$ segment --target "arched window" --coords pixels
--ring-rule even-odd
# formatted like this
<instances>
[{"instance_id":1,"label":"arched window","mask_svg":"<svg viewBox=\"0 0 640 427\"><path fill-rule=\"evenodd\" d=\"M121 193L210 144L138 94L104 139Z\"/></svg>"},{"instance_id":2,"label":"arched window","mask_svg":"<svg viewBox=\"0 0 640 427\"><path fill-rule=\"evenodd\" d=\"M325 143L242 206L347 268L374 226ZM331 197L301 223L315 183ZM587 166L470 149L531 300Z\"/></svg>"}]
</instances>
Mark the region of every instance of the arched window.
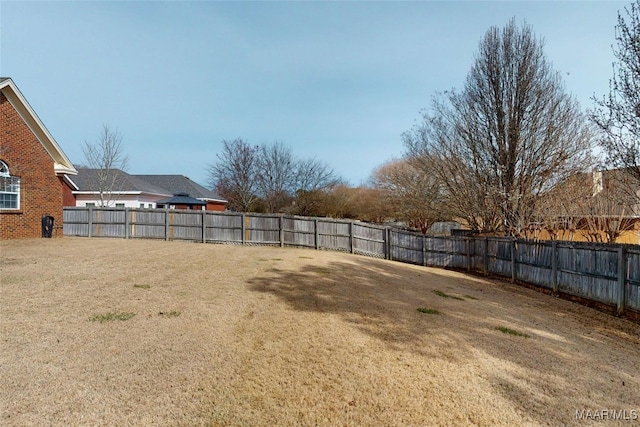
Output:
<instances>
[{"instance_id":1,"label":"arched window","mask_svg":"<svg viewBox=\"0 0 640 427\"><path fill-rule=\"evenodd\" d=\"M0 210L18 210L20 207L20 178L15 176L11 176L8 165L4 161L0 160Z\"/></svg>"},{"instance_id":2,"label":"arched window","mask_svg":"<svg viewBox=\"0 0 640 427\"><path fill-rule=\"evenodd\" d=\"M9 169L7 165L4 161L0 160L0 176L5 177L6 177L10 176L9 171Z\"/></svg>"}]
</instances>

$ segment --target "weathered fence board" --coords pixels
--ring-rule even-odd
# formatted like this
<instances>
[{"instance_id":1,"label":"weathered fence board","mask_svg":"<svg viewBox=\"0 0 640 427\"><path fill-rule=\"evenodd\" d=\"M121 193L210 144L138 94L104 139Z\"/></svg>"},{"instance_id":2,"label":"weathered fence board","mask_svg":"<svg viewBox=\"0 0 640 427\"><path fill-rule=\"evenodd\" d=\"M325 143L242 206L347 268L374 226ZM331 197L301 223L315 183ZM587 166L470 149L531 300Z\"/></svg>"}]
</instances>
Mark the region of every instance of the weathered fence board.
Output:
<instances>
[{"instance_id":1,"label":"weathered fence board","mask_svg":"<svg viewBox=\"0 0 640 427\"><path fill-rule=\"evenodd\" d=\"M131 217L131 231L130 236L134 237L154 239L164 239L165 235L166 213L161 211L143 210L132 210Z\"/></svg>"},{"instance_id":2,"label":"weathered fence board","mask_svg":"<svg viewBox=\"0 0 640 427\"><path fill-rule=\"evenodd\" d=\"M424 265L430 266L452 268L466 268L466 255L465 238L459 237L427 237L425 240L425 260Z\"/></svg>"},{"instance_id":3,"label":"weathered fence board","mask_svg":"<svg viewBox=\"0 0 640 427\"><path fill-rule=\"evenodd\" d=\"M385 228L357 223L353 223L352 228L352 252L359 254L375 257L384 258L386 253L385 245L386 241L385 236L386 232Z\"/></svg>"},{"instance_id":4,"label":"weathered fence board","mask_svg":"<svg viewBox=\"0 0 640 427\"><path fill-rule=\"evenodd\" d=\"M236 243L242 243L244 240L244 216L240 214L211 215L207 212L205 220L206 232L206 241L209 242Z\"/></svg>"},{"instance_id":5,"label":"weathered fence board","mask_svg":"<svg viewBox=\"0 0 640 427\"><path fill-rule=\"evenodd\" d=\"M346 222L332 221L324 219L318 221L318 249L324 249L350 252L350 244L351 240L350 235L350 225Z\"/></svg>"},{"instance_id":6,"label":"weathered fence board","mask_svg":"<svg viewBox=\"0 0 640 427\"><path fill-rule=\"evenodd\" d=\"M530 283L559 292L577 296L616 307L618 311L629 310L640 311L640 247L562 242L535 242L493 237L436 237L354 221L274 215L220 212L153 209L98 208L64 208L63 229L66 236L139 238L262 245L290 246L342 251L419 265L470 270L501 276Z\"/></svg>"},{"instance_id":7,"label":"weathered fence board","mask_svg":"<svg viewBox=\"0 0 640 427\"><path fill-rule=\"evenodd\" d=\"M421 265L425 265L425 259L424 246L425 248L424 236L399 230L391 230L390 235L391 259L398 261L403 262Z\"/></svg>"},{"instance_id":8,"label":"weathered fence board","mask_svg":"<svg viewBox=\"0 0 640 427\"><path fill-rule=\"evenodd\" d=\"M616 286L618 266L617 251L600 246L579 244L558 244L558 279L560 291L605 303L616 303L620 289Z\"/></svg>"},{"instance_id":9,"label":"weathered fence board","mask_svg":"<svg viewBox=\"0 0 640 427\"><path fill-rule=\"evenodd\" d=\"M283 217L284 245L303 247L316 248L316 229L315 231L316 224L313 219L306 219L294 217Z\"/></svg>"},{"instance_id":10,"label":"weathered fence board","mask_svg":"<svg viewBox=\"0 0 640 427\"><path fill-rule=\"evenodd\" d=\"M551 242L534 242L518 241L516 250L517 258L517 270L516 274L518 279L526 282L533 283L548 288L553 288L552 277L552 247Z\"/></svg>"},{"instance_id":11,"label":"weathered fence board","mask_svg":"<svg viewBox=\"0 0 640 427\"><path fill-rule=\"evenodd\" d=\"M281 241L280 231L281 229L280 220L279 216L247 216L245 218L245 232L246 236L245 243L252 244L279 245Z\"/></svg>"},{"instance_id":12,"label":"weathered fence board","mask_svg":"<svg viewBox=\"0 0 640 427\"><path fill-rule=\"evenodd\" d=\"M625 280L625 296L624 307L630 308L637 311L640 311L640 248L638 249L630 249L626 251L627 261L626 259L627 272Z\"/></svg>"}]
</instances>

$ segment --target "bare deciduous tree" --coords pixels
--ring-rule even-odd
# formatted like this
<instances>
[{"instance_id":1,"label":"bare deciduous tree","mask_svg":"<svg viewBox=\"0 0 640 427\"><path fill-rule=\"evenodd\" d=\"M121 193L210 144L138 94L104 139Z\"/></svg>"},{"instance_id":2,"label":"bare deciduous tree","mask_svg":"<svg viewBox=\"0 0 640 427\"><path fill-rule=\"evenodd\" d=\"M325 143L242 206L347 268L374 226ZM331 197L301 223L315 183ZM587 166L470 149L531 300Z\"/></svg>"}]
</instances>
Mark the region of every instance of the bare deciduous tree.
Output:
<instances>
[{"instance_id":1,"label":"bare deciduous tree","mask_svg":"<svg viewBox=\"0 0 640 427\"><path fill-rule=\"evenodd\" d=\"M302 160L297 162L296 166L295 189L295 203L290 213L299 215L316 216L324 215L324 210L322 205L327 203L329 191L342 183L342 180L336 176L334 172L327 164L312 158L313 159Z\"/></svg>"},{"instance_id":2,"label":"bare deciduous tree","mask_svg":"<svg viewBox=\"0 0 640 427\"><path fill-rule=\"evenodd\" d=\"M327 196L324 203L323 213L319 215L335 218L355 218L354 205L354 201L356 198L354 195L355 190L347 185L339 185L327 192Z\"/></svg>"},{"instance_id":3,"label":"bare deciduous tree","mask_svg":"<svg viewBox=\"0 0 640 427\"><path fill-rule=\"evenodd\" d=\"M594 242L615 243L624 232L633 229L633 207L632 200L628 198L628 194L621 179L616 176L620 171L614 170L612 171L598 171L587 175L585 187L591 189L591 193L576 199L576 205L582 219L582 226L586 234L587 239Z\"/></svg>"},{"instance_id":4,"label":"bare deciduous tree","mask_svg":"<svg viewBox=\"0 0 640 427\"><path fill-rule=\"evenodd\" d=\"M613 65L613 77L609 83L609 94L601 99L594 97L595 107L590 116L603 133L603 137L599 142L605 153L608 168L622 168L627 170L629 174L635 178L636 183L640 181L640 2L636 1L629 8L625 8L627 19L618 12L618 23L615 29L615 41L614 54L616 61Z\"/></svg>"},{"instance_id":5,"label":"bare deciduous tree","mask_svg":"<svg viewBox=\"0 0 640 427\"><path fill-rule=\"evenodd\" d=\"M583 220L583 214L579 208L581 201L593 196L593 185L587 178L591 174L575 174L556 184L553 188L542 195L536 205L536 211L535 216L537 220L535 224L539 226L540 231L545 230L548 234L549 240L567 240L571 241L575 238L579 226Z\"/></svg>"},{"instance_id":6,"label":"bare deciduous tree","mask_svg":"<svg viewBox=\"0 0 640 427\"><path fill-rule=\"evenodd\" d=\"M258 163L259 173L257 173L257 178L258 187L263 198L268 212L276 212L287 206L292 200L295 189L296 169L296 161L290 148L279 142L268 145L262 145L260 148L260 154Z\"/></svg>"},{"instance_id":7,"label":"bare deciduous tree","mask_svg":"<svg viewBox=\"0 0 640 427\"><path fill-rule=\"evenodd\" d=\"M459 216L467 219L473 227L486 231L495 228L497 218L503 233L514 236L522 236L533 217L538 197L568 175L590 168L591 133L576 101L565 91L558 73L554 71L544 55L542 41L536 38L531 28L525 23L520 29L512 19L503 29L491 27L482 41L462 91L452 91L434 100L431 114L424 114L422 123L403 136L410 158L436 159L424 165L436 165L425 172L436 173L441 180Z\"/></svg>"},{"instance_id":8,"label":"bare deciduous tree","mask_svg":"<svg viewBox=\"0 0 640 427\"><path fill-rule=\"evenodd\" d=\"M298 190L311 191L328 189L336 186L342 183L342 179L337 176L333 170L325 163L313 158L298 161L296 165L296 169L295 188Z\"/></svg>"},{"instance_id":9,"label":"bare deciduous tree","mask_svg":"<svg viewBox=\"0 0 640 427\"><path fill-rule=\"evenodd\" d=\"M260 152L258 146L252 146L240 138L231 141L226 140L222 141L223 147L222 152L217 155L218 162L209 166L209 176L210 184L220 195L228 200L228 209L246 212L251 211L257 199L258 184L258 164Z\"/></svg>"},{"instance_id":10,"label":"bare deciduous tree","mask_svg":"<svg viewBox=\"0 0 640 427\"><path fill-rule=\"evenodd\" d=\"M99 199L98 204L102 207L110 206L114 199L113 192L119 188L122 178L120 171L126 171L128 161L128 157L124 152L122 145L122 136L116 129L112 129L107 125L103 125L103 128L96 143L92 144L86 141L82 147L87 168L93 169L93 176L95 180L95 185L99 192Z\"/></svg>"},{"instance_id":11,"label":"bare deciduous tree","mask_svg":"<svg viewBox=\"0 0 640 427\"><path fill-rule=\"evenodd\" d=\"M288 212L307 215L322 212L318 207L325 196L324 192L342 182L327 165L314 159L300 161L296 158L289 147L279 142L268 145L251 146L241 139L230 141L223 141L223 148L216 163L209 166L209 180L211 187L228 200L230 209L242 211L277 212Z\"/></svg>"},{"instance_id":12,"label":"bare deciduous tree","mask_svg":"<svg viewBox=\"0 0 640 427\"><path fill-rule=\"evenodd\" d=\"M422 233L426 233L430 226L444 216L443 211L441 185L440 181L433 175L423 173L407 159L389 161L376 169L373 173L371 180L374 188L381 190L382 197L387 207L389 216L393 216L397 220L406 222L410 227L420 229Z\"/></svg>"}]
</instances>

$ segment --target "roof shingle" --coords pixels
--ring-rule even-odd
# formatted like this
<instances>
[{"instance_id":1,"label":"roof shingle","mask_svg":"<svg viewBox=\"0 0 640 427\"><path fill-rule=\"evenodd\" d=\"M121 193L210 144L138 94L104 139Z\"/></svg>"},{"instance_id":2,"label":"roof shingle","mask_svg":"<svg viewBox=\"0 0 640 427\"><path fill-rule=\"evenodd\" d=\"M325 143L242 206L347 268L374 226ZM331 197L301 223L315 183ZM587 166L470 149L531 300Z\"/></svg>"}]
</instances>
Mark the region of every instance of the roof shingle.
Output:
<instances>
[{"instance_id":1,"label":"roof shingle","mask_svg":"<svg viewBox=\"0 0 640 427\"><path fill-rule=\"evenodd\" d=\"M220 202L228 202L206 188L183 175L132 175L118 169L113 169L117 176L115 181L117 184L113 191L124 192L139 192L170 196L182 193L187 194L191 197L204 200ZM78 175L72 178L73 183L78 187L79 191L83 191L96 192L100 191L97 178L98 169L78 168Z\"/></svg>"},{"instance_id":2,"label":"roof shingle","mask_svg":"<svg viewBox=\"0 0 640 427\"><path fill-rule=\"evenodd\" d=\"M170 196L172 193L168 192L167 189L154 185L118 169L112 170L116 175L115 180L116 188L111 189L114 191L139 192ZM78 174L70 180L77 186L80 191L85 191L96 192L100 191L97 177L98 169L78 168Z\"/></svg>"},{"instance_id":3,"label":"roof shingle","mask_svg":"<svg viewBox=\"0 0 640 427\"><path fill-rule=\"evenodd\" d=\"M215 201L226 201L212 191L193 181L189 178L183 175L133 175L136 177L149 183L166 189L170 191L172 195L183 193L195 198L204 199Z\"/></svg>"}]
</instances>

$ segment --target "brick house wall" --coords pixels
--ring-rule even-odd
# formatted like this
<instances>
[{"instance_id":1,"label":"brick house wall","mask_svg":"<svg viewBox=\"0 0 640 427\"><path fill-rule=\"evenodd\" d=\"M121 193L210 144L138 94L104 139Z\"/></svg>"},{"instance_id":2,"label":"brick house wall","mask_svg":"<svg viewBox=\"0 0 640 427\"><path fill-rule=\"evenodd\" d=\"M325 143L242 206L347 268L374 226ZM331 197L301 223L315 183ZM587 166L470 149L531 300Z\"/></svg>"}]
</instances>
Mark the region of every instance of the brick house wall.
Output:
<instances>
[{"instance_id":1,"label":"brick house wall","mask_svg":"<svg viewBox=\"0 0 640 427\"><path fill-rule=\"evenodd\" d=\"M62 225L63 188L66 184L63 178L56 176L54 169L54 162L52 158L5 96L0 91L0 159L8 165L11 175L20 177L20 209L16 211L12 210L0 210L0 239L9 239L41 237L41 220L43 215L52 215L55 220L55 225ZM61 232L53 235L62 236Z\"/></svg>"},{"instance_id":2,"label":"brick house wall","mask_svg":"<svg viewBox=\"0 0 640 427\"><path fill-rule=\"evenodd\" d=\"M221 212L225 211L226 207L226 203L220 203L207 201L206 210L211 211L217 211Z\"/></svg>"},{"instance_id":3,"label":"brick house wall","mask_svg":"<svg viewBox=\"0 0 640 427\"><path fill-rule=\"evenodd\" d=\"M68 206L72 207L76 206L76 196L72 193L73 189L71 188L67 182L63 177L59 177L60 181L62 185L63 197L63 206Z\"/></svg>"}]
</instances>

